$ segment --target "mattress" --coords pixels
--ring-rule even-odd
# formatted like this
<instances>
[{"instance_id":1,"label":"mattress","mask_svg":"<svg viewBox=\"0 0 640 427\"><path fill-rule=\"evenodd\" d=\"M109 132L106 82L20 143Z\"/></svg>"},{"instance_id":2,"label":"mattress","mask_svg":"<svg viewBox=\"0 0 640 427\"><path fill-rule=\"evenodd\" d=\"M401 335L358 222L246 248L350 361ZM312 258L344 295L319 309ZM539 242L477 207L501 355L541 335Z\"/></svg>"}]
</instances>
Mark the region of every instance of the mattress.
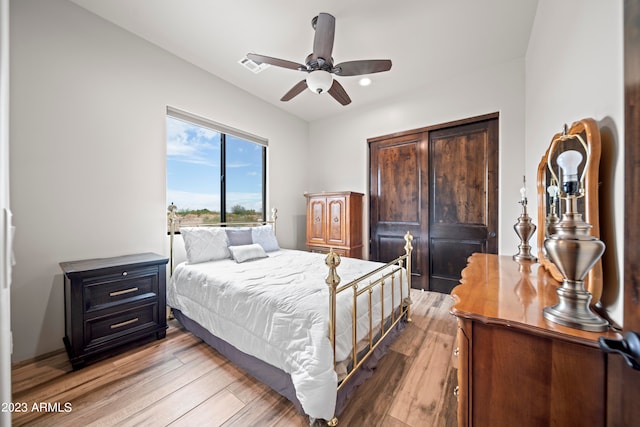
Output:
<instances>
[{"instance_id":1,"label":"mattress","mask_svg":"<svg viewBox=\"0 0 640 427\"><path fill-rule=\"evenodd\" d=\"M167 291L168 305L179 310L214 335L224 340L239 350L283 370L290 375L299 401L305 413L313 418L330 419L334 416L338 379L333 362L333 352L328 336L329 292L325 280L329 270L324 261L326 255L283 249L269 253L269 257L239 264L230 259L194 264L182 263L176 267ZM352 318L353 292L348 290L337 295L336 361L349 360L352 350ZM343 258L338 270L343 285L383 265L379 263L349 258ZM391 279L386 280L384 292L384 304L380 303L380 290L372 293L372 318L375 326L377 319L390 315L392 308ZM358 297L356 337L360 340L369 336L368 292ZM397 278L393 281L395 307L400 305L400 282ZM404 279L402 295L406 297L410 293Z\"/></svg>"}]
</instances>

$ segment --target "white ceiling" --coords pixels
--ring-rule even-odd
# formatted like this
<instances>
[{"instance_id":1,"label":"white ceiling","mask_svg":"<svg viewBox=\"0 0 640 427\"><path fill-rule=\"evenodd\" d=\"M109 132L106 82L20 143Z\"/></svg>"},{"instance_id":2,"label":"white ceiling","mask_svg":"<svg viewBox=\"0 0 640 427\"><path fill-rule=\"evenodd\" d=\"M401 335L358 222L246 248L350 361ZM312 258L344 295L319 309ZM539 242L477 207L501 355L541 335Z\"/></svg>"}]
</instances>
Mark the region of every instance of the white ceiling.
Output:
<instances>
[{"instance_id":1,"label":"white ceiling","mask_svg":"<svg viewBox=\"0 0 640 427\"><path fill-rule=\"evenodd\" d=\"M420 87L437 84L441 80L466 74L473 70L524 57L537 7L537 0L272 0L70 0L94 13L278 107L307 121L313 121L410 92ZM359 86L357 77L337 77L353 100L349 106L342 106L327 94L318 95L306 90L289 102L281 102L280 97L307 75L301 72L272 66L257 75L237 64L247 53L252 52L303 63L312 49L314 32L310 20L320 12L330 13L337 18L333 53L334 63L363 59L392 59L393 65L391 71L371 75L373 82L368 88Z\"/></svg>"}]
</instances>

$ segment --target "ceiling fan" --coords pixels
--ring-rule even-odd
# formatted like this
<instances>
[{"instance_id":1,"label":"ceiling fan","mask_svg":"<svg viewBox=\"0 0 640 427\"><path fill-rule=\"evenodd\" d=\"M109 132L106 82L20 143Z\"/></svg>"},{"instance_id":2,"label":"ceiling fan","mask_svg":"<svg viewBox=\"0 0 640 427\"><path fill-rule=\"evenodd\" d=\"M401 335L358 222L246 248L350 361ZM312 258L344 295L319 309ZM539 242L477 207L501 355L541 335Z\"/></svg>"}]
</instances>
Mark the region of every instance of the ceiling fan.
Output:
<instances>
[{"instance_id":1,"label":"ceiling fan","mask_svg":"<svg viewBox=\"0 0 640 427\"><path fill-rule=\"evenodd\" d=\"M391 60L360 60L344 62L334 65L332 56L335 28L335 18L329 13L320 13L312 21L312 25L315 30L313 52L305 59L305 65L290 61L252 53L247 54L247 58L257 63L265 63L280 67L301 71L308 73L306 78L295 85L282 97L280 101L289 101L307 88L319 94L326 91L342 105L347 105L352 101L343 87L333 76L355 76L387 71L391 69Z\"/></svg>"}]
</instances>

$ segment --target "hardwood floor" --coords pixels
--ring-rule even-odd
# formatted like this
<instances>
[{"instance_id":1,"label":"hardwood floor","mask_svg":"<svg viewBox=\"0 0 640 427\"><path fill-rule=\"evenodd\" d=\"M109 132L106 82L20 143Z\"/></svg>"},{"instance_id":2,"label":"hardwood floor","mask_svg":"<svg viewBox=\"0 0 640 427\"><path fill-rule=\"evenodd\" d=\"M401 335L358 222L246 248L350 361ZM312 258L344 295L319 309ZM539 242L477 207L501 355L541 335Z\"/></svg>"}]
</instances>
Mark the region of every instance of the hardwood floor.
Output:
<instances>
[{"instance_id":1,"label":"hardwood floor","mask_svg":"<svg viewBox=\"0 0 640 427\"><path fill-rule=\"evenodd\" d=\"M14 366L12 373L13 400L16 409L25 409L13 414L13 425L46 426L64 425L121 426L145 425L152 426L309 426L308 418L298 413L287 400L247 375L201 341L186 331L175 321L170 321L167 337L75 371L71 369L66 353L60 352ZM356 391L339 420L340 426L389 426L394 427L455 426L457 403L453 391L457 383L455 355L456 320L448 311L453 301L449 295L412 290L412 320L381 361L373 376Z\"/></svg>"}]
</instances>

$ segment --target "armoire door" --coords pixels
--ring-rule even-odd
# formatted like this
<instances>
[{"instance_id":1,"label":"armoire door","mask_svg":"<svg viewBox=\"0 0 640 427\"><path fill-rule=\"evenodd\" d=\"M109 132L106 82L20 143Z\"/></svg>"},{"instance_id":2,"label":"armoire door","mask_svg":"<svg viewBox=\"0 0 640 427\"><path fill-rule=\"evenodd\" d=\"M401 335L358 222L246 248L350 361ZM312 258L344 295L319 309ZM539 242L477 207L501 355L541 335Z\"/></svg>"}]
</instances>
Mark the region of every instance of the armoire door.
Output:
<instances>
[{"instance_id":1,"label":"armoire door","mask_svg":"<svg viewBox=\"0 0 640 427\"><path fill-rule=\"evenodd\" d=\"M333 245L343 246L347 244L347 232L346 228L347 224L347 214L346 216L347 207L346 202L347 200L345 196L335 196L331 197L327 197L326 203L327 207L327 239L326 244Z\"/></svg>"},{"instance_id":2,"label":"armoire door","mask_svg":"<svg viewBox=\"0 0 640 427\"><path fill-rule=\"evenodd\" d=\"M325 218L326 212L326 199L322 198L315 198L308 201L307 226L307 243L317 244L322 245L326 244L326 222Z\"/></svg>"},{"instance_id":3,"label":"armoire door","mask_svg":"<svg viewBox=\"0 0 640 427\"><path fill-rule=\"evenodd\" d=\"M414 250L412 260L414 277L412 287L448 293L458 282L469 255L474 252L497 253L498 195L498 113L487 115L376 138L368 139L370 150L370 259L385 262L398 256L403 245L403 236L408 231L412 233Z\"/></svg>"}]
</instances>

